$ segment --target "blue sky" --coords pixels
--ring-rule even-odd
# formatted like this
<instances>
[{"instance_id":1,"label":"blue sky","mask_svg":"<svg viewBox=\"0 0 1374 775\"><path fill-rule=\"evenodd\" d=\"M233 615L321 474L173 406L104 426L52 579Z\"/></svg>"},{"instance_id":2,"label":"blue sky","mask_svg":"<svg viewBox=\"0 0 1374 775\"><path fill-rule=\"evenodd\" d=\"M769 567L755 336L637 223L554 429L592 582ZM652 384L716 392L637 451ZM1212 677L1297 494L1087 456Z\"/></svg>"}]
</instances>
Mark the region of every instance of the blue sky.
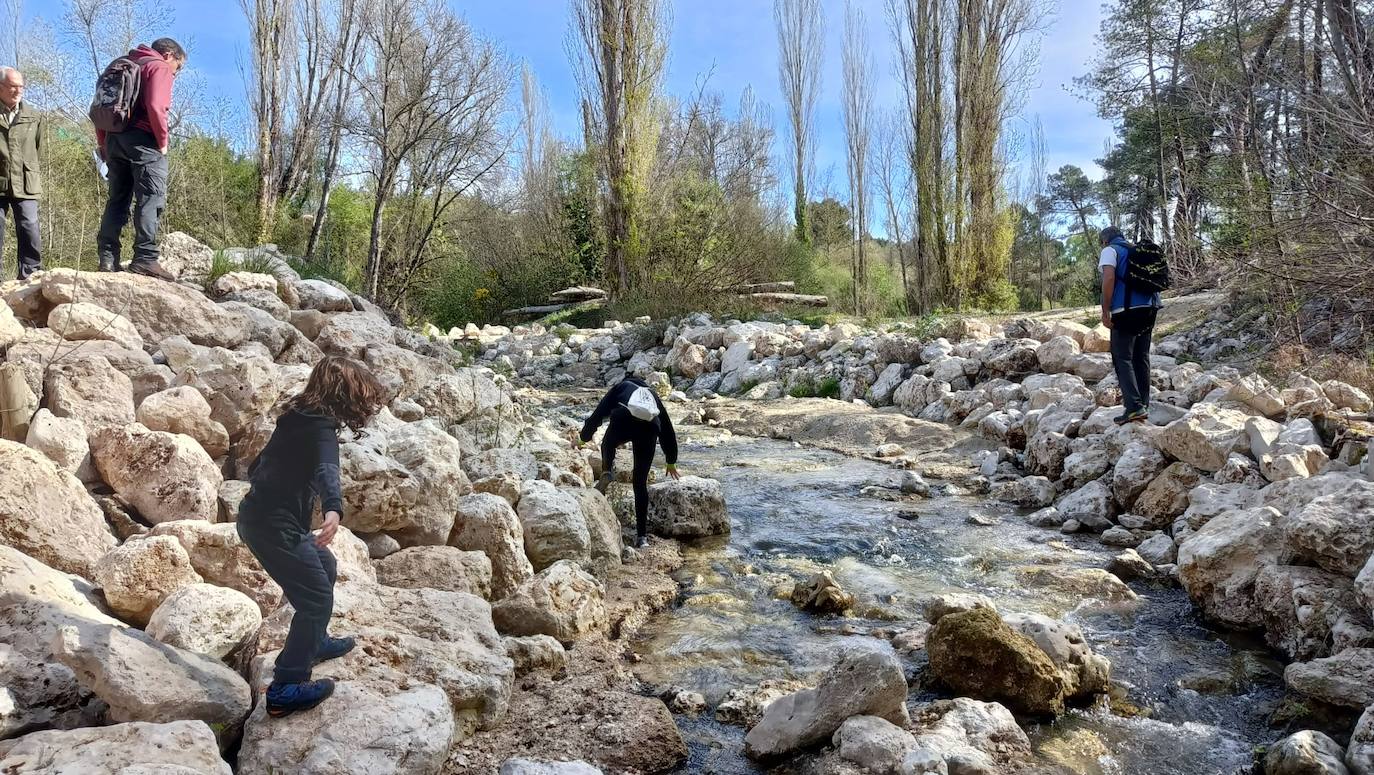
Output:
<instances>
[{"instance_id":1,"label":"blue sky","mask_svg":"<svg viewBox=\"0 0 1374 775\"><path fill-rule=\"evenodd\" d=\"M772 19L772 0L676 0L666 89L679 96L693 93L701 76L711 71L710 89L722 93L732 106L746 87L752 87L759 100L769 105L780 130L784 114L777 83L776 39ZM1029 118L1039 117L1045 129L1049 170L1068 163L1079 165L1097 178L1095 163L1112 131L1109 123L1098 119L1092 106L1069 92L1072 79L1087 70L1101 16L1097 0L1058 0L1060 5L1046 23L1039 68L1022 114ZM571 139L580 135L576 91L564 44L568 20L567 0L450 0L476 29L502 46L512 59L529 61L547 94L558 132ZM247 25L234 0L165 0L176 16L169 33L185 44L209 96L242 97L241 63L246 57ZM819 136L816 189L845 190L840 103L840 47L844 6L842 0L822 0L827 16L826 64L817 122ZM891 71L891 44L882 0L858 0L866 14L879 86L875 102L885 108L898 105L898 84ZM54 19L62 14L63 0L26 0L26 12Z\"/></svg>"}]
</instances>

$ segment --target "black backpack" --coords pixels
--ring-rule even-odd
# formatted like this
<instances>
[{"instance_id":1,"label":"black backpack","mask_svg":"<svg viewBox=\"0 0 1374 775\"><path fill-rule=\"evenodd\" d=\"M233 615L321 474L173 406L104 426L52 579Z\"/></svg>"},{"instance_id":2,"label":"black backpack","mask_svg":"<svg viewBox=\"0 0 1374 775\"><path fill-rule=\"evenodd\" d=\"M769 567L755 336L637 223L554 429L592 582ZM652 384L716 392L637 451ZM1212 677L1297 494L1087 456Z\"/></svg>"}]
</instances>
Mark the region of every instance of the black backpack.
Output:
<instances>
[{"instance_id":1,"label":"black backpack","mask_svg":"<svg viewBox=\"0 0 1374 775\"><path fill-rule=\"evenodd\" d=\"M133 120L141 89L141 63L127 56L122 56L112 61L97 79L95 93L88 114L96 129L109 133L117 133L125 131Z\"/></svg>"},{"instance_id":2,"label":"black backpack","mask_svg":"<svg viewBox=\"0 0 1374 775\"><path fill-rule=\"evenodd\" d=\"M1145 237L1129 248L1124 276L1121 279L1128 289L1152 293L1164 291L1171 287L1169 267L1163 249Z\"/></svg>"}]
</instances>

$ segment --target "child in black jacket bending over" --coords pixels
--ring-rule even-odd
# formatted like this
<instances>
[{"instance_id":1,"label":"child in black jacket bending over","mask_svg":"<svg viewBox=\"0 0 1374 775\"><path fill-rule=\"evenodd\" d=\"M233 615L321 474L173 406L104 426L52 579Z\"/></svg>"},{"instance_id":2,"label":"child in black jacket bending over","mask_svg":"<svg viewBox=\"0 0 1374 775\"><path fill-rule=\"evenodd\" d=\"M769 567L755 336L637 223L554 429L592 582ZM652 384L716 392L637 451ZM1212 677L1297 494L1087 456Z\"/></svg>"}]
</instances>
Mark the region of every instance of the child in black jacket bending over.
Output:
<instances>
[{"instance_id":1,"label":"child in black jacket bending over","mask_svg":"<svg viewBox=\"0 0 1374 775\"><path fill-rule=\"evenodd\" d=\"M590 443L601 423L610 421L601 443L603 470L597 489L604 493L614 477L614 461L617 447L631 443L633 463L632 476L636 517L636 548L643 548L647 542L648 477L655 455L655 445L661 445L665 456L667 475L674 479L680 478L677 469L678 444L673 425L662 402L648 385L638 378L631 375L609 390L584 424L579 437L579 444Z\"/></svg>"}]
</instances>

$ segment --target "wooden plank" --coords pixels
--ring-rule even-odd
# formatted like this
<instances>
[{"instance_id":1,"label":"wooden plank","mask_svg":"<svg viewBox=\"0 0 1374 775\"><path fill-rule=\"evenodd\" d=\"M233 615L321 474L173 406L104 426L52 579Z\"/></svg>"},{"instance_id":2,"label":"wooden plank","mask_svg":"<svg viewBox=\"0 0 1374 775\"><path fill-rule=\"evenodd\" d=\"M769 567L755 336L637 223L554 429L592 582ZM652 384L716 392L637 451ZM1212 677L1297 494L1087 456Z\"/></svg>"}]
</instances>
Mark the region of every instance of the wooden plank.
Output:
<instances>
[{"instance_id":1,"label":"wooden plank","mask_svg":"<svg viewBox=\"0 0 1374 775\"><path fill-rule=\"evenodd\" d=\"M826 307L829 303L827 297L822 295L808 295L788 293L749 293L742 296L762 305L790 305L816 307Z\"/></svg>"},{"instance_id":2,"label":"wooden plank","mask_svg":"<svg viewBox=\"0 0 1374 775\"><path fill-rule=\"evenodd\" d=\"M792 281L781 281L779 282L770 282L740 285L732 290L741 294L766 293L794 293L796 289L796 284Z\"/></svg>"}]
</instances>

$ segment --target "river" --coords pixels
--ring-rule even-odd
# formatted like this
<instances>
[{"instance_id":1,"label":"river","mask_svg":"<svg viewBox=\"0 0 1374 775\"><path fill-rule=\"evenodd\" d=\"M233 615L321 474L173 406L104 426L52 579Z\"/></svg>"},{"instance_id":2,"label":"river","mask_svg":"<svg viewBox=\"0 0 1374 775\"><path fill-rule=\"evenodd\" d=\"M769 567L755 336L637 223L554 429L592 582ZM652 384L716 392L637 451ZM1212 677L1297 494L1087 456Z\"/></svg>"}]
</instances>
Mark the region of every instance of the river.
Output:
<instances>
[{"instance_id":1,"label":"river","mask_svg":"<svg viewBox=\"0 0 1374 775\"><path fill-rule=\"evenodd\" d=\"M701 692L713 708L729 690L772 678L807 678L828 668L842 639L890 635L921 619L921 599L933 593L959 591L986 594L1003 612L1036 611L1080 625L1094 650L1110 659L1120 701L1071 712L1052 724L1027 725L1036 752L1031 771L1048 773L1225 775L1249 771L1255 746L1279 736L1266 723L1282 698L1281 666L1260 642L1212 631L1200 621L1184 593L1177 588L1135 584L1138 602L1109 604L1052 575L1048 583L1030 584L1022 571L1030 565L1072 570L1104 567L1115 552L1090 536L1067 536L1028 525L1011 510L980 496L941 493L927 499L891 501L864 488L898 488L900 472L885 464L780 441L740 437L698 426L683 429L682 469L722 482L732 520L732 535L686 547L680 604L654 618L636 637L633 649L643 658L634 671L646 684ZM692 752L681 773L764 773L742 755L744 729L716 723L710 713L677 717ZM798 611L785 597L787 585L820 569L830 569L841 585L859 598L852 617L816 616ZM917 685L912 688L913 703L936 697ZM971 517L983 517L991 526L972 525ZM771 771L789 772L785 763Z\"/></svg>"}]
</instances>

